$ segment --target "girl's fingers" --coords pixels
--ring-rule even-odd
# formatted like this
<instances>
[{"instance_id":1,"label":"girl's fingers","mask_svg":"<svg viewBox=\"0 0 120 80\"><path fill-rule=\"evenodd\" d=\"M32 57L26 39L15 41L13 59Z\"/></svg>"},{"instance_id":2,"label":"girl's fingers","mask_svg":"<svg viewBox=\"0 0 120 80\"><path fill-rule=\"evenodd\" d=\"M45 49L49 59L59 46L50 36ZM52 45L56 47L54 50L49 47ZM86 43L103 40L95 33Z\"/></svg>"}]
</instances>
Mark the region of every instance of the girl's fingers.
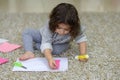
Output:
<instances>
[{"instance_id":1,"label":"girl's fingers","mask_svg":"<svg viewBox=\"0 0 120 80\"><path fill-rule=\"evenodd\" d=\"M79 59L79 61L83 62L87 62L89 60L87 59Z\"/></svg>"}]
</instances>

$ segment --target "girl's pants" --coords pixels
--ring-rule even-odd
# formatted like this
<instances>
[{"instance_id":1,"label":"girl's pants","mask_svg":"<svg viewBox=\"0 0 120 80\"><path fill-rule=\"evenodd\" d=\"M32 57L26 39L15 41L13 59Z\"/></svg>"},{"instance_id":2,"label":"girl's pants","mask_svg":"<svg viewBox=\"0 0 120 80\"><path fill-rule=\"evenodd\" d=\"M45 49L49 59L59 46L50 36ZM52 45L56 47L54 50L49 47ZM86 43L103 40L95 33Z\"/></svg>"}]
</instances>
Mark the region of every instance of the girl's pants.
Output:
<instances>
[{"instance_id":1,"label":"girl's pants","mask_svg":"<svg viewBox=\"0 0 120 80\"><path fill-rule=\"evenodd\" d=\"M40 33L39 30L31 29L25 29L22 35L23 43L23 44L25 51L29 51L34 52L35 48L37 50L40 50L41 42L42 38ZM63 52L68 49L69 45L69 43L63 43L61 44L52 44L53 49L52 54L59 54Z\"/></svg>"}]
</instances>

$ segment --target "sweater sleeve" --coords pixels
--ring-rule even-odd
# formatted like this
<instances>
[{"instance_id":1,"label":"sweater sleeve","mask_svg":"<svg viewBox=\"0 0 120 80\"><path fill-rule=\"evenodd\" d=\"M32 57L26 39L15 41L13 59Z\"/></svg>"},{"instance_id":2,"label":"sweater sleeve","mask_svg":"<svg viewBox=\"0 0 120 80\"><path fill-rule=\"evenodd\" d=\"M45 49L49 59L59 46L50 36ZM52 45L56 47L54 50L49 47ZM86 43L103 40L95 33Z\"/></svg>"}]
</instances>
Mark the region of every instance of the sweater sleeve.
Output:
<instances>
[{"instance_id":1,"label":"sweater sleeve","mask_svg":"<svg viewBox=\"0 0 120 80\"><path fill-rule=\"evenodd\" d=\"M52 45L52 33L49 28L48 24L48 22L45 26L40 29L40 33L42 37L41 45L40 48L42 53L43 53L45 49L49 49L53 50Z\"/></svg>"},{"instance_id":2,"label":"sweater sleeve","mask_svg":"<svg viewBox=\"0 0 120 80\"><path fill-rule=\"evenodd\" d=\"M87 38L85 34L85 27L83 25L81 28L81 34L79 34L75 39L76 44L77 43L81 43L82 42L87 41Z\"/></svg>"}]
</instances>

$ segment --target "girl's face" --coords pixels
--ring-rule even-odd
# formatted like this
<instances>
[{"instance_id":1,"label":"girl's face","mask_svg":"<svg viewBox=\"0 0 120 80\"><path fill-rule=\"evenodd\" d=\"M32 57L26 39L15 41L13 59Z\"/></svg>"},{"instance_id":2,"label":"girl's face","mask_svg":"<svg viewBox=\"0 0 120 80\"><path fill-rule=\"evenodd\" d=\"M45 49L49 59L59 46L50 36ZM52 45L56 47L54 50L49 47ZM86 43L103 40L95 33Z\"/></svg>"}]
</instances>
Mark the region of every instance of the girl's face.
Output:
<instances>
[{"instance_id":1,"label":"girl's face","mask_svg":"<svg viewBox=\"0 0 120 80\"><path fill-rule=\"evenodd\" d=\"M61 24L58 24L58 26L55 31L56 32L60 35L64 35L69 33L70 31L71 30L69 25L63 23L59 23Z\"/></svg>"}]
</instances>

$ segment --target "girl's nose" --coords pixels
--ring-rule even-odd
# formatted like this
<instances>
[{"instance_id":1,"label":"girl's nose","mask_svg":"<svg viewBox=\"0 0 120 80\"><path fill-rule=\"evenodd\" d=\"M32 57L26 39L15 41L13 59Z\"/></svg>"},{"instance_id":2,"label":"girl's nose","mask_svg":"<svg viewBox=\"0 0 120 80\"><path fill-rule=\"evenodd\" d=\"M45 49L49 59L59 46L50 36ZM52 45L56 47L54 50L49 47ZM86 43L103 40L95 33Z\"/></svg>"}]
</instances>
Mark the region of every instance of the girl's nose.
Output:
<instances>
[{"instance_id":1,"label":"girl's nose","mask_svg":"<svg viewBox=\"0 0 120 80\"><path fill-rule=\"evenodd\" d=\"M60 32L62 36L65 32L65 31L61 29Z\"/></svg>"}]
</instances>

